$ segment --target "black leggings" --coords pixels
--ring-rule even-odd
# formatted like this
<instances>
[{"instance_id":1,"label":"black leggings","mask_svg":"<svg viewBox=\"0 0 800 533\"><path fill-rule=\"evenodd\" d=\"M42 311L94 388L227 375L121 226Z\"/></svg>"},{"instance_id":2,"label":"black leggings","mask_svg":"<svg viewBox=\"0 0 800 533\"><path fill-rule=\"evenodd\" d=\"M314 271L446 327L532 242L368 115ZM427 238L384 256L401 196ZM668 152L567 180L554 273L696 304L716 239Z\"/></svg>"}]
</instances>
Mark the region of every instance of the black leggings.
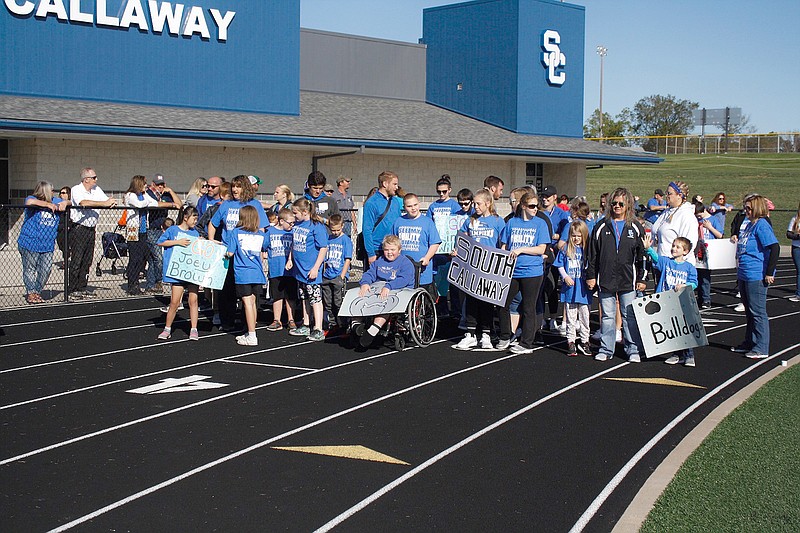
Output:
<instances>
[{"instance_id":1,"label":"black leggings","mask_svg":"<svg viewBox=\"0 0 800 533\"><path fill-rule=\"evenodd\" d=\"M508 340L511 336L511 321L509 309L511 302L518 292L522 291L522 302L520 308L522 332L520 343L524 348L533 348L535 335L538 328L536 310L536 303L543 280L543 276L528 278L512 278L505 306L498 310L500 326L499 339Z\"/></svg>"},{"instance_id":2,"label":"black leggings","mask_svg":"<svg viewBox=\"0 0 800 533\"><path fill-rule=\"evenodd\" d=\"M128 250L129 260L126 275L128 282L128 291L138 288L139 282L139 275L144 269L146 259L148 254L147 237L147 233L138 233L139 240L135 241L128 241Z\"/></svg>"},{"instance_id":3,"label":"black leggings","mask_svg":"<svg viewBox=\"0 0 800 533\"><path fill-rule=\"evenodd\" d=\"M469 332L473 332L478 336L483 332L491 334L494 328L494 308L493 304L479 300L472 296L466 294L466 326Z\"/></svg>"}]
</instances>

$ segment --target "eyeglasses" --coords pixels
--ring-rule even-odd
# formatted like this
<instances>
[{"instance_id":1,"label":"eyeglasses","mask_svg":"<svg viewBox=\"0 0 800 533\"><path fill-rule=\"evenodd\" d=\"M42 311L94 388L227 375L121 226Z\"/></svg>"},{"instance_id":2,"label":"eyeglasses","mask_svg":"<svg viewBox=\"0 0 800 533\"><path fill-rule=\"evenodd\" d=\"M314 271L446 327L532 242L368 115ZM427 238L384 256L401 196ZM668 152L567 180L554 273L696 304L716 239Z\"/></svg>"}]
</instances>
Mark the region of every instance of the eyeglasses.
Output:
<instances>
[{"instance_id":1,"label":"eyeglasses","mask_svg":"<svg viewBox=\"0 0 800 533\"><path fill-rule=\"evenodd\" d=\"M624 207L626 203L617 201L612 201L610 205L614 207Z\"/></svg>"}]
</instances>

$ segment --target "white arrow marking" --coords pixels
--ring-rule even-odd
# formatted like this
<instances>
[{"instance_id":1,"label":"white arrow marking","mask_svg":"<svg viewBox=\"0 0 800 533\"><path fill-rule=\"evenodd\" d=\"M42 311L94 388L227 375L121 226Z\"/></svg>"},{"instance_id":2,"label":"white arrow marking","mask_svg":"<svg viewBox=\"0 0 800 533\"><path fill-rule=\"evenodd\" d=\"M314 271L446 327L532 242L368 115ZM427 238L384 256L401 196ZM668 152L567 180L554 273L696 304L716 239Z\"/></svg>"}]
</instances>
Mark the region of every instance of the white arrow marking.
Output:
<instances>
[{"instance_id":1,"label":"white arrow marking","mask_svg":"<svg viewBox=\"0 0 800 533\"><path fill-rule=\"evenodd\" d=\"M195 390L212 389L228 386L229 384L202 381L212 376L194 375L183 378L167 378L156 384L129 390L125 392L137 394L155 394L175 392L182 392Z\"/></svg>"}]
</instances>

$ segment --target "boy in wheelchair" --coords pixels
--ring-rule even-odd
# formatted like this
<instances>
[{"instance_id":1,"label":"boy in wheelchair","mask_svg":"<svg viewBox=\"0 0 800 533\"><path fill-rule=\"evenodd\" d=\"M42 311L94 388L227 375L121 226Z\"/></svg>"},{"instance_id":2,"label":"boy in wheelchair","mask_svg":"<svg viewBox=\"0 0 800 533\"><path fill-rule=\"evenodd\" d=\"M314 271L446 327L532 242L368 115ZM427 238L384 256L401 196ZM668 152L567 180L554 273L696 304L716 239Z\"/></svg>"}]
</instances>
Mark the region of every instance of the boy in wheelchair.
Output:
<instances>
[{"instance_id":1,"label":"boy in wheelchair","mask_svg":"<svg viewBox=\"0 0 800 533\"><path fill-rule=\"evenodd\" d=\"M415 266L409 258L401 254L401 240L395 235L387 235L382 242L383 255L374 261L366 272L362 275L359 296L363 297L369 293L371 284L381 281L385 282L379 294L381 300L389 297L390 291L406 288L415 288ZM375 337L386 323L388 319L386 315L378 315L373 317L373 322L371 326L365 329L360 338L360 345L365 348L371 345Z\"/></svg>"}]
</instances>

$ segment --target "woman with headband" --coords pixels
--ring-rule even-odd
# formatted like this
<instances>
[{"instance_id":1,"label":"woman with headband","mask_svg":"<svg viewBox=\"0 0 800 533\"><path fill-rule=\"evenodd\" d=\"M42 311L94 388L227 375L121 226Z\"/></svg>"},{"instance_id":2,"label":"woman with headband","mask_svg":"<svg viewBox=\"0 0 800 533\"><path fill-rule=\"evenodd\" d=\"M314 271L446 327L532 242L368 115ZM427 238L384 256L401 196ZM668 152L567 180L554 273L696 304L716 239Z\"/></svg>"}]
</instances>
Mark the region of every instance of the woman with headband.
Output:
<instances>
[{"instance_id":1,"label":"woman with headband","mask_svg":"<svg viewBox=\"0 0 800 533\"><path fill-rule=\"evenodd\" d=\"M671 181L666 190L667 207L652 225L652 235L657 244L657 252L659 256L671 257L671 246L675 238L680 237L687 238L691 243L694 251L699 239L698 223L695 214L695 207L688 199L689 186L681 181ZM696 263L694 253L687 255L686 260L694 266ZM655 273L660 276L660 272Z\"/></svg>"}]
</instances>

